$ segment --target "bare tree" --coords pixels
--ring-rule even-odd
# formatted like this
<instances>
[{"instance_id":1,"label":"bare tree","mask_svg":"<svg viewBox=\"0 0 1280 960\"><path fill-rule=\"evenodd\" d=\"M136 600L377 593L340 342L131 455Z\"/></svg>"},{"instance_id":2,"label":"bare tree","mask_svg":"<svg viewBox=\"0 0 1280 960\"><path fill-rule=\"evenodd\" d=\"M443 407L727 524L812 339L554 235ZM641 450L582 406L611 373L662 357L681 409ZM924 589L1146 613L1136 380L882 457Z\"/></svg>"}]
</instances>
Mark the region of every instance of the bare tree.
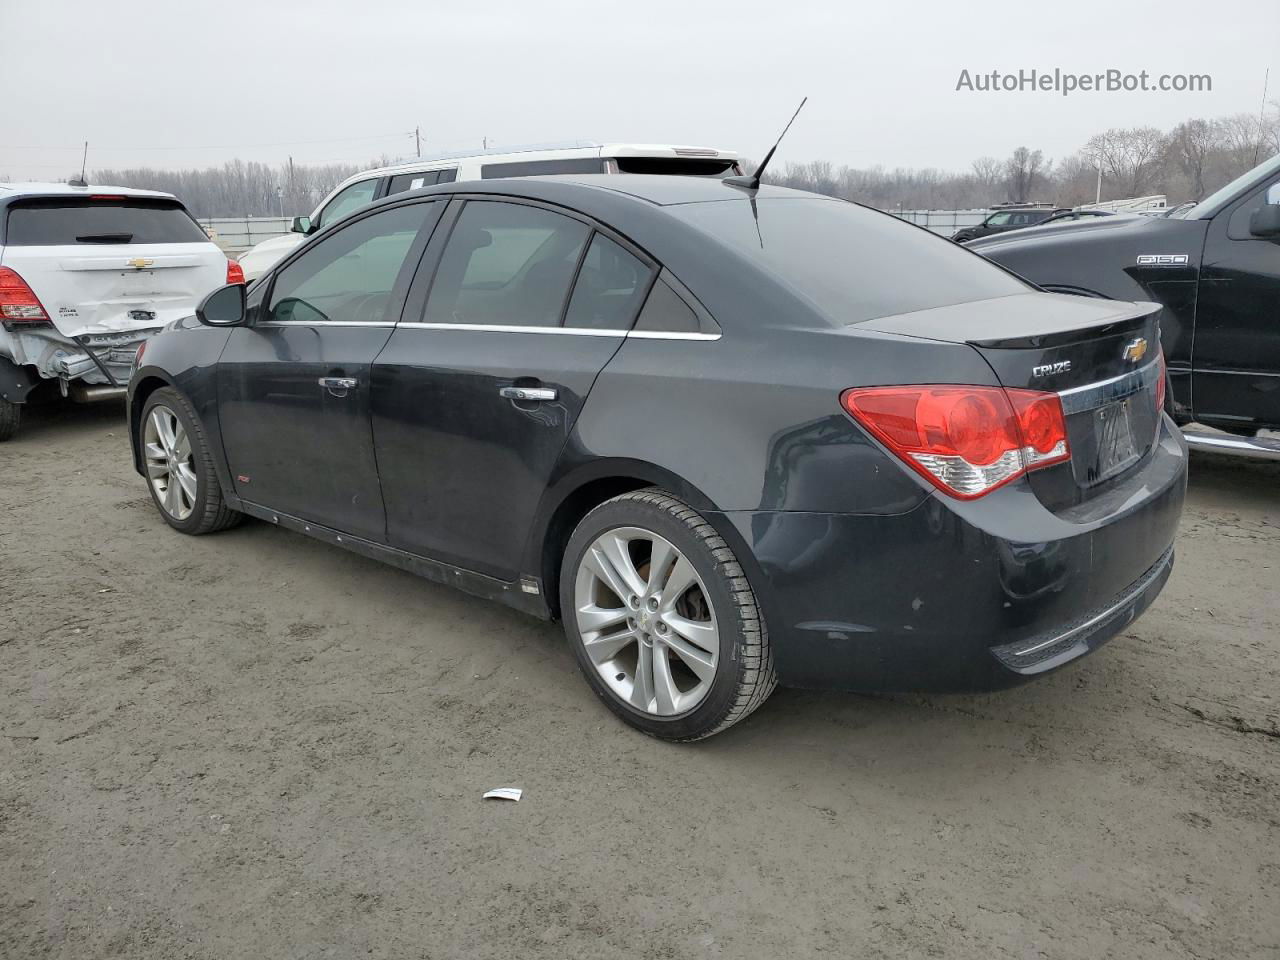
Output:
<instances>
[{"instance_id":1,"label":"bare tree","mask_svg":"<svg viewBox=\"0 0 1280 960\"><path fill-rule=\"evenodd\" d=\"M1024 202L1029 200L1038 183L1046 179L1050 164L1046 165L1042 151L1038 150L1032 151L1023 145L1015 149L1004 165L1006 186L1009 200L1017 202Z\"/></svg>"},{"instance_id":2,"label":"bare tree","mask_svg":"<svg viewBox=\"0 0 1280 960\"><path fill-rule=\"evenodd\" d=\"M1085 153L1094 159L1113 179L1122 196L1133 197L1147 195L1159 170L1164 150L1164 133L1153 127L1114 128L1090 138L1085 147Z\"/></svg>"},{"instance_id":3,"label":"bare tree","mask_svg":"<svg viewBox=\"0 0 1280 960\"><path fill-rule=\"evenodd\" d=\"M1205 197L1205 176L1208 164L1214 153L1221 148L1223 141L1221 130L1217 123L1200 119L1192 119L1176 126L1167 139L1167 157L1187 178L1194 199Z\"/></svg>"}]
</instances>

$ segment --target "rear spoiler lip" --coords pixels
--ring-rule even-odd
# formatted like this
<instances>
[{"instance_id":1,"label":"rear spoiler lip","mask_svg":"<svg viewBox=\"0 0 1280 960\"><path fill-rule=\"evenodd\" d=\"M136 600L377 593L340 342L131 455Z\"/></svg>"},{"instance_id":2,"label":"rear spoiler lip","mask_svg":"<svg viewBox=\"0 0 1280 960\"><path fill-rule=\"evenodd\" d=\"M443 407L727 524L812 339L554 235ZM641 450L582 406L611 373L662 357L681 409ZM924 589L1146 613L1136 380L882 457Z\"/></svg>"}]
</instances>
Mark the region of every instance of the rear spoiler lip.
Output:
<instances>
[{"instance_id":1,"label":"rear spoiler lip","mask_svg":"<svg viewBox=\"0 0 1280 960\"><path fill-rule=\"evenodd\" d=\"M1161 304L1144 301L1113 301L1099 298L1027 291L1027 293L951 305L880 318L849 325L847 330L861 330L944 343L962 343L978 348L1032 349L1065 345L1103 335L1111 328L1120 328L1144 321L1163 310ZM1019 318L1026 315L1038 317L1039 328L1030 333L1020 333L1017 328L1022 325ZM964 330L967 323L980 328L973 336L966 336ZM1001 325L1010 330L1009 334L998 334ZM949 335L951 328L956 330L955 336Z\"/></svg>"},{"instance_id":2,"label":"rear spoiler lip","mask_svg":"<svg viewBox=\"0 0 1280 960\"><path fill-rule=\"evenodd\" d=\"M1157 314L1163 309L1161 304L1147 301L1139 301L1125 304L1136 309L1117 311L1109 316L1100 318L1097 323L1025 337L1001 338L986 340L973 339L965 341L975 347L993 349L1031 349L1069 345L1080 340L1104 336L1124 327L1133 327L1136 321L1144 321Z\"/></svg>"}]
</instances>

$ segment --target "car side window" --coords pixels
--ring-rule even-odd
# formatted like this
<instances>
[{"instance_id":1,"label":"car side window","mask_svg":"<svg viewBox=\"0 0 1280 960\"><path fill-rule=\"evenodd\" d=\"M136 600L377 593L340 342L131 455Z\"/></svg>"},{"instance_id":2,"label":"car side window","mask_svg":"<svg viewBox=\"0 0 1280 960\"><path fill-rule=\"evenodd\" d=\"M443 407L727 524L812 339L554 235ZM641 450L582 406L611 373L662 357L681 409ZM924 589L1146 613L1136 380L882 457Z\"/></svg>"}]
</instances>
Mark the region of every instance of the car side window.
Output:
<instances>
[{"instance_id":1,"label":"car side window","mask_svg":"<svg viewBox=\"0 0 1280 960\"><path fill-rule=\"evenodd\" d=\"M355 183L338 193L320 212L317 227L327 226L349 213L372 202L378 182L376 178Z\"/></svg>"},{"instance_id":2,"label":"car side window","mask_svg":"<svg viewBox=\"0 0 1280 960\"><path fill-rule=\"evenodd\" d=\"M278 273L273 284L266 320L277 322L321 323L332 320L363 322L383 322L396 282L419 231L433 227L445 205L441 202L413 203L372 214L344 227L308 249Z\"/></svg>"},{"instance_id":3,"label":"car side window","mask_svg":"<svg viewBox=\"0 0 1280 960\"><path fill-rule=\"evenodd\" d=\"M1009 222L1011 215L1007 212L1001 212L992 215L987 219L986 224L990 226L996 226L1003 225Z\"/></svg>"},{"instance_id":4,"label":"car side window","mask_svg":"<svg viewBox=\"0 0 1280 960\"><path fill-rule=\"evenodd\" d=\"M439 177L442 172L432 170L398 175L390 178L387 194L391 195L406 191L434 185L440 182Z\"/></svg>"},{"instance_id":5,"label":"car side window","mask_svg":"<svg viewBox=\"0 0 1280 960\"><path fill-rule=\"evenodd\" d=\"M564 321L565 327L622 330L630 328L651 281L653 272L648 266L618 244L599 233L595 233L581 264Z\"/></svg>"},{"instance_id":6,"label":"car side window","mask_svg":"<svg viewBox=\"0 0 1280 960\"><path fill-rule=\"evenodd\" d=\"M591 230L580 221L534 206L496 201L468 201L456 221L440 259L424 311L424 321L429 323L558 326L578 265Z\"/></svg>"},{"instance_id":7,"label":"car side window","mask_svg":"<svg viewBox=\"0 0 1280 960\"><path fill-rule=\"evenodd\" d=\"M663 277L659 277L648 296L634 326L635 331L662 333L700 333L699 319L694 309L666 281Z\"/></svg>"}]
</instances>

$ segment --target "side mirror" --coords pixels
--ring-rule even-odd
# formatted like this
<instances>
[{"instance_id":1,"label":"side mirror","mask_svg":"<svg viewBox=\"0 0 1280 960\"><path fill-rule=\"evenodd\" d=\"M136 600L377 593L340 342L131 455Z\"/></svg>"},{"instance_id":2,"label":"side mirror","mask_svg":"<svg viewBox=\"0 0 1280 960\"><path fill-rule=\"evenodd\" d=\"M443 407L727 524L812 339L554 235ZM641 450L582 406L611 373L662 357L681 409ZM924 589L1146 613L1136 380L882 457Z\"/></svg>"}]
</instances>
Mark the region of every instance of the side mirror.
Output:
<instances>
[{"instance_id":1,"label":"side mirror","mask_svg":"<svg viewBox=\"0 0 1280 960\"><path fill-rule=\"evenodd\" d=\"M196 309L196 317L201 324L214 327L234 326L243 324L245 319L246 288L245 284L231 284L215 290L206 296Z\"/></svg>"},{"instance_id":2,"label":"side mirror","mask_svg":"<svg viewBox=\"0 0 1280 960\"><path fill-rule=\"evenodd\" d=\"M304 217L294 217L291 222L290 228L290 232L299 233L305 235L309 234L312 230L311 218L303 216Z\"/></svg>"},{"instance_id":3,"label":"side mirror","mask_svg":"<svg viewBox=\"0 0 1280 960\"><path fill-rule=\"evenodd\" d=\"M1251 214L1249 225L1250 233L1257 238L1274 239L1280 238L1280 182L1268 188L1265 198L1265 203Z\"/></svg>"}]
</instances>

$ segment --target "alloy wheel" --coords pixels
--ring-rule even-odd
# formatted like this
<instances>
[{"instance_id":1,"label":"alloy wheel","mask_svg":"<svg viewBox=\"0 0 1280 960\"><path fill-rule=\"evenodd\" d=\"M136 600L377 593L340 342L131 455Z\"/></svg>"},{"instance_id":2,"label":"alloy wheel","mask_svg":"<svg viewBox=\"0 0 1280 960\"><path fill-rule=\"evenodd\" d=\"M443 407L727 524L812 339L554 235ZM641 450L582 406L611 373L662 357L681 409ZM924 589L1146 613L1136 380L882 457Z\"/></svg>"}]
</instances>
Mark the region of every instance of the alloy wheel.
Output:
<instances>
[{"instance_id":1,"label":"alloy wheel","mask_svg":"<svg viewBox=\"0 0 1280 960\"><path fill-rule=\"evenodd\" d=\"M718 626L705 586L690 562L670 541L639 527L622 527L607 531L593 541L579 562L574 591L576 625L587 655L603 682L622 700L650 716L671 717L693 710L706 698L716 675L720 646Z\"/></svg>"},{"instance_id":2,"label":"alloy wheel","mask_svg":"<svg viewBox=\"0 0 1280 960\"><path fill-rule=\"evenodd\" d=\"M178 521L186 520L192 513L196 497L197 483L190 440L181 422L171 409L163 405L155 405L148 414L144 430L144 453L147 474L158 503L169 516Z\"/></svg>"}]
</instances>

